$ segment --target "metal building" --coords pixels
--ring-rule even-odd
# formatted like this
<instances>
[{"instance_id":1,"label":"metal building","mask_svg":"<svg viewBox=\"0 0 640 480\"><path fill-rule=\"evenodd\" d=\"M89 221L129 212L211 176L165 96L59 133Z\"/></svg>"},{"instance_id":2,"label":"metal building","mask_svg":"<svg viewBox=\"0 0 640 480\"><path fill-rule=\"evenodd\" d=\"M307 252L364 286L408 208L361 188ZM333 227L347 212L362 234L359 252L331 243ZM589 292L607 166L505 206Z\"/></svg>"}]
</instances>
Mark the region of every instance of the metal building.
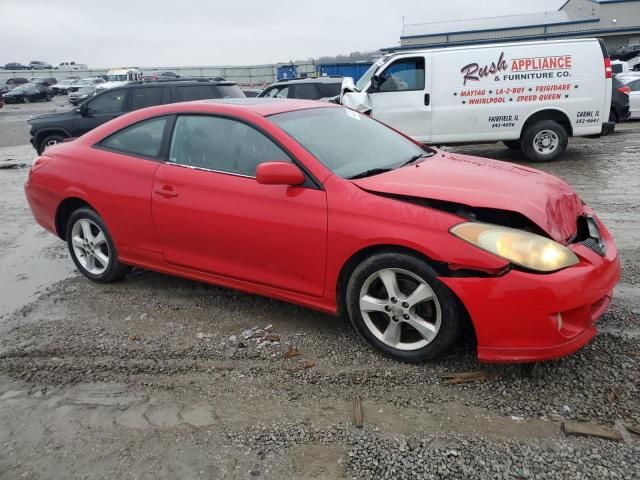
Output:
<instances>
[{"instance_id":1,"label":"metal building","mask_svg":"<svg viewBox=\"0 0 640 480\"><path fill-rule=\"evenodd\" d=\"M610 50L632 44L640 44L640 0L567 0L558 10L537 13L432 23L404 24L400 41L400 48L435 47L523 40L538 40L574 37L602 37Z\"/></svg>"}]
</instances>

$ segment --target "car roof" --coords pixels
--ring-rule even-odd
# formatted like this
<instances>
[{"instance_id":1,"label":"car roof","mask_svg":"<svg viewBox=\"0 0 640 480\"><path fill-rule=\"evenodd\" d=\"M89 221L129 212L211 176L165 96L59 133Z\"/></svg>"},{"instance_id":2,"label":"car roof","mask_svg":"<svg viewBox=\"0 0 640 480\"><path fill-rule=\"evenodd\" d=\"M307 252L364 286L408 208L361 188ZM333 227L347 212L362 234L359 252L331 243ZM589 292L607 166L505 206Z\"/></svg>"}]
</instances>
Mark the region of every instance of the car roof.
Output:
<instances>
[{"instance_id":1,"label":"car roof","mask_svg":"<svg viewBox=\"0 0 640 480\"><path fill-rule=\"evenodd\" d=\"M268 86L279 85L284 85L302 83L320 83L327 84L338 83L342 83L344 77L340 76L332 76L326 77L311 77L303 78L287 79L279 80Z\"/></svg>"},{"instance_id":2,"label":"car roof","mask_svg":"<svg viewBox=\"0 0 640 480\"><path fill-rule=\"evenodd\" d=\"M335 104L319 102L308 100L263 98L255 97L250 98L237 98L201 100L169 104L151 108L160 110L164 113L178 113L188 111L193 111L193 107L197 107L198 112L206 112L209 106L211 113L220 113L226 111L230 113L234 111L241 110L251 112L264 117L281 113L318 108L337 108Z\"/></svg>"}]
</instances>

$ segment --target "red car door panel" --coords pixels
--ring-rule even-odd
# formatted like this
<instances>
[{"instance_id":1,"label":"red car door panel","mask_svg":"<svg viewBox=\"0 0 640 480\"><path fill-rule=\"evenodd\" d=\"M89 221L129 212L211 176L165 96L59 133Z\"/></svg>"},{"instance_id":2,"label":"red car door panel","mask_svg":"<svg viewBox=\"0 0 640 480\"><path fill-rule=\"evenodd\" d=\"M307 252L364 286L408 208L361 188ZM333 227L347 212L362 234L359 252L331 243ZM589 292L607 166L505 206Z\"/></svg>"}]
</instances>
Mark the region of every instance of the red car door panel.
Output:
<instances>
[{"instance_id":1,"label":"red car door panel","mask_svg":"<svg viewBox=\"0 0 640 480\"><path fill-rule=\"evenodd\" d=\"M170 263L202 271L315 296L323 295L326 263L327 217L326 195L323 190L302 187L259 184L254 178L197 169L171 164L162 164L156 172L153 188L152 205L154 222L162 242L165 260Z\"/></svg>"}]
</instances>

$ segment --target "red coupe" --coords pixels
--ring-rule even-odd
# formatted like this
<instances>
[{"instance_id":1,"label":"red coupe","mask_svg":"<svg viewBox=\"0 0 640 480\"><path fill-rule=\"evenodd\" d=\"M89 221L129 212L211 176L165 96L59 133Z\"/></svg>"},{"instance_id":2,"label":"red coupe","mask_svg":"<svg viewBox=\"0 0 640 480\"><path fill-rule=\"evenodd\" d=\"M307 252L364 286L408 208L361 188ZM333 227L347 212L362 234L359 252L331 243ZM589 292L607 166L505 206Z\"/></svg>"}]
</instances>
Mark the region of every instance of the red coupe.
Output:
<instances>
[{"instance_id":1,"label":"red coupe","mask_svg":"<svg viewBox=\"0 0 640 480\"><path fill-rule=\"evenodd\" d=\"M48 148L32 165L25 189L36 222L66 241L72 258L83 276L101 283L120 279L134 266L277 298L333 314L347 312L357 332L384 355L416 363L436 356L452 346L467 323L475 332L479 360L497 362L524 362L544 360L570 354L585 345L596 333L595 323L608 306L621 270L616 248L606 227L567 184L552 176L527 167L428 149L368 117L338 106L306 101L239 99L172 104L136 111L103 125L77 139Z\"/></svg>"}]
</instances>

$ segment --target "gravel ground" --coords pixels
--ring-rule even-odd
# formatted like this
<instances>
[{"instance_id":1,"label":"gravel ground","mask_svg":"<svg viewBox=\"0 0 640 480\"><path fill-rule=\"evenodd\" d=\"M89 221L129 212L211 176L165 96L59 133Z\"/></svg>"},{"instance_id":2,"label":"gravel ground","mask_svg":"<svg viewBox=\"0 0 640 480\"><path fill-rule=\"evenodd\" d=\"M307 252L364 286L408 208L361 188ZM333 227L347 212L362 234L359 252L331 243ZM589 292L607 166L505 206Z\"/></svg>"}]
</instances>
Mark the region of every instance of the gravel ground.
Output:
<instances>
[{"instance_id":1,"label":"gravel ground","mask_svg":"<svg viewBox=\"0 0 640 480\"><path fill-rule=\"evenodd\" d=\"M27 144L26 117L63 106L59 98L52 104L33 104L0 111L0 167L0 185L4 192L0 212L0 479L28 478L324 478L383 479L422 478L545 478L640 479L640 439L622 425L640 425L640 270L640 202L637 191L640 122L620 125L617 134L600 140L574 140L565 160L540 166L572 183L608 224L620 248L624 272L614 303L600 322L601 332L589 346L568 358L535 366L479 365L469 340L445 358L420 366L400 364L375 354L353 332L346 321L284 303L150 272L135 271L122 282L106 286L93 284L74 274L62 241L41 232L29 215L20 189L34 153ZM621 441L566 436L561 425L567 421L606 425L623 436ZM518 154L495 145L455 147L463 152L521 162ZM449 386L442 379L451 373L485 371L486 380ZM364 427L353 425L353 398L362 399Z\"/></svg>"}]
</instances>

